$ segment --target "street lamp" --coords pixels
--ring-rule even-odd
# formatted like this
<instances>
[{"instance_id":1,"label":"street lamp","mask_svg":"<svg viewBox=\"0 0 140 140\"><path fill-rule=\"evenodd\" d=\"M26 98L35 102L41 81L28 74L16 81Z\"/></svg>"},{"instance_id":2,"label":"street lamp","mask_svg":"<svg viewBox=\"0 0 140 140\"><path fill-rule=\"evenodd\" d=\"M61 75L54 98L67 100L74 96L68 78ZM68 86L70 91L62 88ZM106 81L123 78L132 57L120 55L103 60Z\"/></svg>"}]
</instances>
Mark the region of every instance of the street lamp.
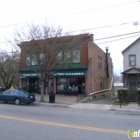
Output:
<instances>
[{"instance_id":1,"label":"street lamp","mask_svg":"<svg viewBox=\"0 0 140 140\"><path fill-rule=\"evenodd\" d=\"M109 47L105 47L106 51L106 53L108 53Z\"/></svg>"}]
</instances>

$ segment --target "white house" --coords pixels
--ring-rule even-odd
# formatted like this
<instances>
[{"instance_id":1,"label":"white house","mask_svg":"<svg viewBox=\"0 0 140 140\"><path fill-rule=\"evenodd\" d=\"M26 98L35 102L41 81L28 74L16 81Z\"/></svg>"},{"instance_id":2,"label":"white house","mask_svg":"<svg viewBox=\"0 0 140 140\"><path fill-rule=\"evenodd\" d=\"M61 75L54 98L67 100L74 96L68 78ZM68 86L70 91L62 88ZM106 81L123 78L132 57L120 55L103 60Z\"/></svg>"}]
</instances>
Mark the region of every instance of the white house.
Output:
<instances>
[{"instance_id":1,"label":"white house","mask_svg":"<svg viewBox=\"0 0 140 140\"><path fill-rule=\"evenodd\" d=\"M123 59L123 70L122 75L123 73L123 79L124 87L129 89L128 90L130 91L130 95L135 96L135 100L137 96L136 92L140 86L140 60L139 62L140 58L140 37L131 44L124 50L122 51Z\"/></svg>"}]
</instances>

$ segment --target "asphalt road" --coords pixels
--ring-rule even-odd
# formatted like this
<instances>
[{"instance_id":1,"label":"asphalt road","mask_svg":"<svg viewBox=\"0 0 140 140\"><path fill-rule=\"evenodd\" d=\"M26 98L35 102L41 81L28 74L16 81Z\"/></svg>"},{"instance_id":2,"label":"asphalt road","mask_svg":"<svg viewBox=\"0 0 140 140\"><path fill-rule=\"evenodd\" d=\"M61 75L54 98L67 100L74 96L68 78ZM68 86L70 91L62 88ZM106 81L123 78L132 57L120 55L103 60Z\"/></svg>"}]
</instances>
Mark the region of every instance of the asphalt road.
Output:
<instances>
[{"instance_id":1,"label":"asphalt road","mask_svg":"<svg viewBox=\"0 0 140 140\"><path fill-rule=\"evenodd\" d=\"M102 111L88 110L74 109L65 107L61 107L43 104L37 103L30 105L21 105L17 106L13 104L8 104L0 103L0 140L120 140L118 139L124 140L128 140L127 131L132 128L136 130L140 129L139 120L140 122L139 116L133 115L129 115L117 114L113 111ZM140 139L139 137L134 139Z\"/></svg>"}]
</instances>

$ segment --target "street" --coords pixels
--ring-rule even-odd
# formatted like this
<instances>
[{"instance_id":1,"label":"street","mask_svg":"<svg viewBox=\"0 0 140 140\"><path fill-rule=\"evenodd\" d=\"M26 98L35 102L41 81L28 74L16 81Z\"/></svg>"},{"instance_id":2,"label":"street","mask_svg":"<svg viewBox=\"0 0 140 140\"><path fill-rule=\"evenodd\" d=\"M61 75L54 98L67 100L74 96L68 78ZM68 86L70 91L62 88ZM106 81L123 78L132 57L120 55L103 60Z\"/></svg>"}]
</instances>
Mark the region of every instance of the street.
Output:
<instances>
[{"instance_id":1,"label":"street","mask_svg":"<svg viewBox=\"0 0 140 140\"><path fill-rule=\"evenodd\" d=\"M101 111L95 110L75 109L66 107L62 107L50 105L43 103L36 103L29 105L21 105L17 106L13 104L5 104L1 102L0 105L0 140L104 140L116 140L120 139L124 140L128 140L127 131L133 128L136 130L140 130L139 120L139 116L135 115L130 115L116 114L115 111ZM136 139L140 139L140 138L133 138Z\"/></svg>"}]
</instances>

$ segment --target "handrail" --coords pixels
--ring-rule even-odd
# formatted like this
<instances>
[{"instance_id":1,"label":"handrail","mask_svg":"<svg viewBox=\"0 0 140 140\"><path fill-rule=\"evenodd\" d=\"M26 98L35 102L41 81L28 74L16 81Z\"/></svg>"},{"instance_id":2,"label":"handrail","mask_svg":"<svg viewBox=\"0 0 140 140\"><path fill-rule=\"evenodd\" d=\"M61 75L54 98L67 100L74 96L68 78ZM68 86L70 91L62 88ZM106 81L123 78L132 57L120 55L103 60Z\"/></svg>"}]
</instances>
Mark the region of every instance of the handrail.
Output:
<instances>
[{"instance_id":1,"label":"handrail","mask_svg":"<svg viewBox=\"0 0 140 140\"><path fill-rule=\"evenodd\" d=\"M99 90L101 91L96 91L92 93L90 93L90 96L94 95L94 94L103 92L108 91L112 89L113 82L113 78L112 76L111 84L109 89Z\"/></svg>"}]
</instances>

